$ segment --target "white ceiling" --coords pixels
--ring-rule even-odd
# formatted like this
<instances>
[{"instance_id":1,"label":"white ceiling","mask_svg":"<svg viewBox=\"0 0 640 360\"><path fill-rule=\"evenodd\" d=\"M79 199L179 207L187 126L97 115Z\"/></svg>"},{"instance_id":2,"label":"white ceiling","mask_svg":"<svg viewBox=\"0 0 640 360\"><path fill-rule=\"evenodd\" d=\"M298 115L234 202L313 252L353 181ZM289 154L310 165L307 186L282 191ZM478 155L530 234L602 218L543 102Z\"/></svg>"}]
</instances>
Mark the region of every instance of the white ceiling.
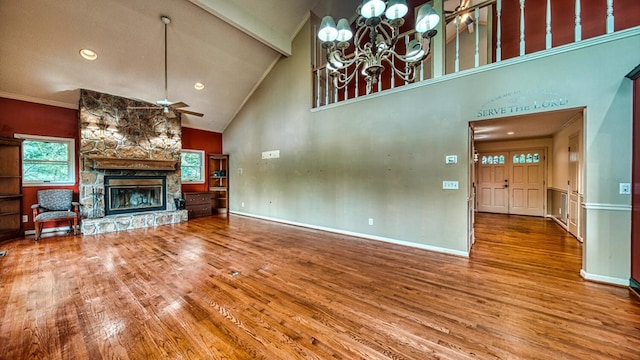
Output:
<instances>
[{"instance_id":1,"label":"white ceiling","mask_svg":"<svg viewBox=\"0 0 640 360\"><path fill-rule=\"evenodd\" d=\"M529 138L549 137L558 132L583 112L583 108L578 108L541 113L522 115L518 116L472 122L471 125L474 131L474 139L478 142L510 140Z\"/></svg>"},{"instance_id":2,"label":"white ceiling","mask_svg":"<svg viewBox=\"0 0 640 360\"><path fill-rule=\"evenodd\" d=\"M341 7L353 12L358 0L88 0L0 0L0 96L77 109L80 89L85 88L124 97L154 102L164 98L164 25L159 18L162 14L172 19L168 27L168 97L172 102L182 101L190 105L189 110L204 113L204 117L183 116L183 126L222 132L277 59L291 49L291 40L306 20L311 10L321 14ZM78 51L88 47L98 52L98 59L92 62L80 58ZM207 87L200 92L194 89L195 82L203 82Z\"/></svg>"},{"instance_id":3,"label":"white ceiling","mask_svg":"<svg viewBox=\"0 0 640 360\"><path fill-rule=\"evenodd\" d=\"M183 126L222 132L279 57L290 53L292 40L311 12L337 17L351 17L362 0L0 0L0 96L77 109L81 88L152 102L164 98L164 25L159 18L164 14L172 19L168 27L168 97L172 102L182 101L190 105L189 110L204 113L204 118L183 115ZM547 136L559 128L567 120L561 113L533 121L505 119L479 122L476 126L478 141L506 139L507 126L521 136ZM89 48L98 52L98 59L91 62L79 57L81 48ZM445 0L445 10L451 10L460 3L455 0ZM195 82L202 82L207 86L201 92L194 89ZM465 1L463 5L475 4L477 0Z\"/></svg>"}]
</instances>

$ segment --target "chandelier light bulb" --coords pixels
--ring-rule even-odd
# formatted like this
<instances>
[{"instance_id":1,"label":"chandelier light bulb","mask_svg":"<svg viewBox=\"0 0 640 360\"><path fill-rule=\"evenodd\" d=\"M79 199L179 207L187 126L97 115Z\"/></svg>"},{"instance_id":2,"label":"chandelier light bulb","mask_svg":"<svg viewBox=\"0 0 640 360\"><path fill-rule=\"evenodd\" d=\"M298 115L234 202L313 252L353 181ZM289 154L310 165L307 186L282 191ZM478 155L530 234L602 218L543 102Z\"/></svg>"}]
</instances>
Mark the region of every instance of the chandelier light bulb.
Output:
<instances>
[{"instance_id":1,"label":"chandelier light bulb","mask_svg":"<svg viewBox=\"0 0 640 360\"><path fill-rule=\"evenodd\" d=\"M350 40L352 38L353 34L350 27L348 20L344 18L343 18L338 21L337 28L338 33L337 40L341 42L346 42Z\"/></svg>"},{"instance_id":2,"label":"chandelier light bulb","mask_svg":"<svg viewBox=\"0 0 640 360\"><path fill-rule=\"evenodd\" d=\"M385 15L387 19L392 20L403 18L407 14L408 10L408 6L407 5L406 0L390 0L386 11Z\"/></svg>"},{"instance_id":3,"label":"chandelier light bulb","mask_svg":"<svg viewBox=\"0 0 640 360\"><path fill-rule=\"evenodd\" d=\"M426 4L421 7L418 13L415 28L416 32L423 33L429 31L435 28L440 21L440 17L430 5Z\"/></svg>"},{"instance_id":4,"label":"chandelier light bulb","mask_svg":"<svg viewBox=\"0 0 640 360\"><path fill-rule=\"evenodd\" d=\"M384 1L380 0L363 0L361 7L361 15L365 18L370 19L368 18L380 17L384 12L386 7Z\"/></svg>"},{"instance_id":5,"label":"chandelier light bulb","mask_svg":"<svg viewBox=\"0 0 640 360\"><path fill-rule=\"evenodd\" d=\"M318 38L323 42L330 42L336 40L338 37L338 31L335 22L331 16L325 16L322 21L318 33Z\"/></svg>"}]
</instances>

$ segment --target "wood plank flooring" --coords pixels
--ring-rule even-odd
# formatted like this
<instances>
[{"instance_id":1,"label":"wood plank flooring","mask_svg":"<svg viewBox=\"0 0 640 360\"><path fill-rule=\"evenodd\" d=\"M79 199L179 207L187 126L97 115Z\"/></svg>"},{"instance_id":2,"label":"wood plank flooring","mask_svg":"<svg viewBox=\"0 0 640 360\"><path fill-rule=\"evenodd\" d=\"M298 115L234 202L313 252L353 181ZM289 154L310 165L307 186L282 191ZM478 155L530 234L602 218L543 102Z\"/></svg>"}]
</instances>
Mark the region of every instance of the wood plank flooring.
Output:
<instances>
[{"instance_id":1,"label":"wood plank flooring","mask_svg":"<svg viewBox=\"0 0 640 360\"><path fill-rule=\"evenodd\" d=\"M94 236L44 238L38 242L23 239L0 243L8 255L0 260L0 359L508 359L640 359L640 302L628 289L583 281L580 277L581 245L552 221L530 217L478 214L475 244L470 259L237 216L201 218L177 225Z\"/></svg>"}]
</instances>

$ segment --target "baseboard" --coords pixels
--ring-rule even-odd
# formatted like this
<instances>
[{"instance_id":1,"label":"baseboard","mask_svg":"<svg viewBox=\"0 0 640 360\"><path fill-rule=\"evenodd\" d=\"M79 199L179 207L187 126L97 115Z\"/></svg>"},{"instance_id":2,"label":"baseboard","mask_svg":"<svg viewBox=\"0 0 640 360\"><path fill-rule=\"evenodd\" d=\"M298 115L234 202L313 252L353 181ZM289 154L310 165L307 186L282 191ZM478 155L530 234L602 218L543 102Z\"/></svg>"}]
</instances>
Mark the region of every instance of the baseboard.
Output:
<instances>
[{"instance_id":1,"label":"baseboard","mask_svg":"<svg viewBox=\"0 0 640 360\"><path fill-rule=\"evenodd\" d=\"M469 254L468 252L439 247L428 245L420 244L394 239L366 234L319 226L303 223L294 222L280 219L262 216L253 214L234 211L230 211L230 213L243 216L249 217L291 225L323 231L345 235L390 243L410 247L441 253L469 258Z\"/></svg>"},{"instance_id":2,"label":"baseboard","mask_svg":"<svg viewBox=\"0 0 640 360\"><path fill-rule=\"evenodd\" d=\"M565 230L568 231L568 226L556 217L552 215L549 214L545 216L553 220Z\"/></svg>"},{"instance_id":3,"label":"baseboard","mask_svg":"<svg viewBox=\"0 0 640 360\"><path fill-rule=\"evenodd\" d=\"M632 278L630 278L629 281L629 286L634 294L640 298L640 283L635 280Z\"/></svg>"},{"instance_id":4,"label":"baseboard","mask_svg":"<svg viewBox=\"0 0 640 360\"><path fill-rule=\"evenodd\" d=\"M629 286L629 280L627 279L617 278L599 275L594 274L590 274L581 269L579 274L586 280L614 285L622 286L627 287Z\"/></svg>"},{"instance_id":5,"label":"baseboard","mask_svg":"<svg viewBox=\"0 0 640 360\"><path fill-rule=\"evenodd\" d=\"M43 228L41 234L44 234L58 232L66 232L69 230L69 226L63 226L61 227L47 228ZM25 236L28 235L35 235L35 230L26 230L25 232Z\"/></svg>"}]
</instances>

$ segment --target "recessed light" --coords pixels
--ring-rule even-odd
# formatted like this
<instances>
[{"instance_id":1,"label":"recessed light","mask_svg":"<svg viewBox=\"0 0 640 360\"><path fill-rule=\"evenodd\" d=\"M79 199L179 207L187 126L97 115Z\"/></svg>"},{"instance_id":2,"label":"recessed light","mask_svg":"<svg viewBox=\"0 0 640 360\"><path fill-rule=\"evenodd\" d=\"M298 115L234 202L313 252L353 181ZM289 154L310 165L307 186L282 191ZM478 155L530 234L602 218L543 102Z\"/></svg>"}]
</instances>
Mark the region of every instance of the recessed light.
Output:
<instances>
[{"instance_id":1,"label":"recessed light","mask_svg":"<svg viewBox=\"0 0 640 360\"><path fill-rule=\"evenodd\" d=\"M514 135L514 132L512 131L508 132L507 131L507 135Z\"/></svg>"},{"instance_id":2,"label":"recessed light","mask_svg":"<svg viewBox=\"0 0 640 360\"><path fill-rule=\"evenodd\" d=\"M203 83L199 82L198 82L194 84L194 88L197 90L201 90L205 88L205 85Z\"/></svg>"},{"instance_id":3,"label":"recessed light","mask_svg":"<svg viewBox=\"0 0 640 360\"><path fill-rule=\"evenodd\" d=\"M90 49L81 49L79 52L80 54L84 59L92 61L97 59L97 53L94 51Z\"/></svg>"}]
</instances>

